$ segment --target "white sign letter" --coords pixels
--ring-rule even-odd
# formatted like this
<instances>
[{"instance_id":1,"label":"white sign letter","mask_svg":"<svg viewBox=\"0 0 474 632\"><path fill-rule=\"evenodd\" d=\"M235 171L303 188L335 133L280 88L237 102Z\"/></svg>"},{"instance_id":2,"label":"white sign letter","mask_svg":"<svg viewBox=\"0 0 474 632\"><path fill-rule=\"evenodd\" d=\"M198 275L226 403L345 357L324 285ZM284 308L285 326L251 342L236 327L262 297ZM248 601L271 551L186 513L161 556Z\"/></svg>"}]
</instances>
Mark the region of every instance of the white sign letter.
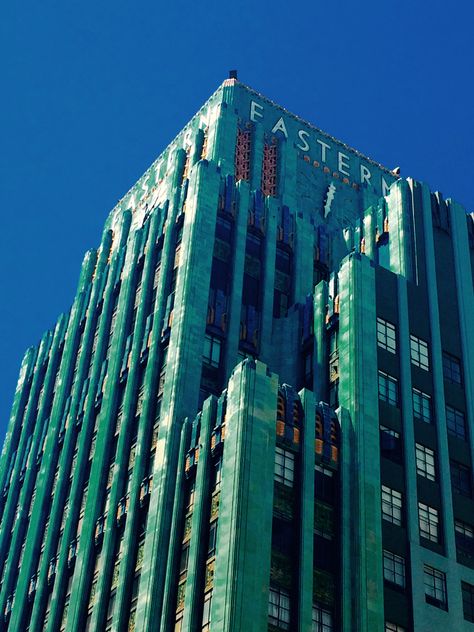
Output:
<instances>
[{"instance_id":1,"label":"white sign letter","mask_svg":"<svg viewBox=\"0 0 474 632\"><path fill-rule=\"evenodd\" d=\"M338 170L345 175L348 176L350 175L349 170L350 166L348 162L345 162L349 160L349 156L346 155L340 152L338 152Z\"/></svg>"},{"instance_id":2,"label":"white sign letter","mask_svg":"<svg viewBox=\"0 0 474 632\"><path fill-rule=\"evenodd\" d=\"M361 164L360 167L360 173L361 183L367 182L368 184L371 177L371 173L367 167Z\"/></svg>"},{"instance_id":3,"label":"white sign letter","mask_svg":"<svg viewBox=\"0 0 474 632\"><path fill-rule=\"evenodd\" d=\"M263 106L262 106L257 103L253 101L251 101L250 113L250 117L251 121L255 122L257 117L263 118L263 114L257 110L263 110Z\"/></svg>"},{"instance_id":4,"label":"white sign letter","mask_svg":"<svg viewBox=\"0 0 474 632\"><path fill-rule=\"evenodd\" d=\"M331 147L329 145L322 141L317 139L317 144L318 142L321 146L322 150L321 158L322 162L326 162L326 150L329 149L330 151Z\"/></svg>"},{"instance_id":5,"label":"white sign letter","mask_svg":"<svg viewBox=\"0 0 474 632\"><path fill-rule=\"evenodd\" d=\"M303 151L308 151L309 149L309 145L305 138L303 137L305 137L309 138L309 134L305 131L303 130L299 130L298 135L304 146L298 144L297 147Z\"/></svg>"},{"instance_id":6,"label":"white sign letter","mask_svg":"<svg viewBox=\"0 0 474 632\"><path fill-rule=\"evenodd\" d=\"M175 146L172 146L169 150L167 164L167 169L168 171L171 167L174 157Z\"/></svg>"},{"instance_id":7,"label":"white sign letter","mask_svg":"<svg viewBox=\"0 0 474 632\"><path fill-rule=\"evenodd\" d=\"M283 133L287 139L289 137L288 136L285 124L283 118L281 117L277 122L273 128L272 133L279 131L283 132Z\"/></svg>"},{"instance_id":8,"label":"white sign letter","mask_svg":"<svg viewBox=\"0 0 474 632\"><path fill-rule=\"evenodd\" d=\"M191 141L192 133L192 129L190 128L188 128L185 133L184 136L183 143L183 147L186 148L191 145L192 145L192 139Z\"/></svg>"},{"instance_id":9,"label":"white sign letter","mask_svg":"<svg viewBox=\"0 0 474 632\"><path fill-rule=\"evenodd\" d=\"M388 195L390 187L390 185L388 185L383 177L382 178L382 194L383 196Z\"/></svg>"},{"instance_id":10,"label":"white sign letter","mask_svg":"<svg viewBox=\"0 0 474 632\"><path fill-rule=\"evenodd\" d=\"M205 129L209 124L209 112L206 112L206 114L202 114L200 120L199 127Z\"/></svg>"}]
</instances>

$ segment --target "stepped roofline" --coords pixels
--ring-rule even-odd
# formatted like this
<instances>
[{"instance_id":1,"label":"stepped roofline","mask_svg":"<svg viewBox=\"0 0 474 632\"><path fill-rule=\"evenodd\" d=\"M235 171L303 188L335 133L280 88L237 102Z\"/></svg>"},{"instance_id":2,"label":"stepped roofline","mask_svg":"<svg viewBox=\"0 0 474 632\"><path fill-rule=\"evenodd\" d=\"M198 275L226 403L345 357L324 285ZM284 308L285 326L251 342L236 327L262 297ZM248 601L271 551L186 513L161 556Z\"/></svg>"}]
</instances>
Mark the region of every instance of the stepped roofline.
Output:
<instances>
[{"instance_id":1,"label":"stepped roofline","mask_svg":"<svg viewBox=\"0 0 474 632\"><path fill-rule=\"evenodd\" d=\"M236 79L225 79L189 121L185 125L160 153L145 172L132 186L119 201L111 211L109 219L118 211L130 208L130 200L138 193L138 198L142 197L142 189L145 182L163 161L170 149L177 146L187 130L193 126L200 117L204 118L211 107L224 103L232 104L239 99L239 91L257 99L270 107L275 111L299 126L302 134L313 132L336 146L339 151L347 152L351 157L374 167L382 174L394 180L400 177L391 170L340 140L276 103L269 98Z\"/></svg>"},{"instance_id":2,"label":"stepped roofline","mask_svg":"<svg viewBox=\"0 0 474 632\"><path fill-rule=\"evenodd\" d=\"M221 86L221 87L232 84L241 86L247 91L273 107L279 110L287 116L291 118L305 126L310 128L319 134L325 137L329 140L341 146L362 158L369 163L384 171L388 174L393 175L393 171L382 164L359 151L350 145L326 132L312 123L292 112L251 87L235 79L226 79Z\"/></svg>"}]
</instances>

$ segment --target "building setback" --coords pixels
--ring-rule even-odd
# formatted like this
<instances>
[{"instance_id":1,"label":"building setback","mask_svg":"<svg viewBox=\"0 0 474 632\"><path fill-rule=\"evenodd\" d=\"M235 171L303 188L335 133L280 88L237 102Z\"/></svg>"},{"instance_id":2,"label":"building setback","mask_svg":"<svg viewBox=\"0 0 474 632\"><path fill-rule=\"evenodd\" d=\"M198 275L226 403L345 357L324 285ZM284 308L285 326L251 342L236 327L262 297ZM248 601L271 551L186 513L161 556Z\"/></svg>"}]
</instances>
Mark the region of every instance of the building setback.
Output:
<instances>
[{"instance_id":1,"label":"building setback","mask_svg":"<svg viewBox=\"0 0 474 632\"><path fill-rule=\"evenodd\" d=\"M421 632L474 630L474 509L472 467L474 456L474 220L457 203L372 161L233 79L227 79L109 215L99 248L86 252L73 305L24 357L0 463L0 631L256 632L286 630L301 632Z\"/></svg>"}]
</instances>

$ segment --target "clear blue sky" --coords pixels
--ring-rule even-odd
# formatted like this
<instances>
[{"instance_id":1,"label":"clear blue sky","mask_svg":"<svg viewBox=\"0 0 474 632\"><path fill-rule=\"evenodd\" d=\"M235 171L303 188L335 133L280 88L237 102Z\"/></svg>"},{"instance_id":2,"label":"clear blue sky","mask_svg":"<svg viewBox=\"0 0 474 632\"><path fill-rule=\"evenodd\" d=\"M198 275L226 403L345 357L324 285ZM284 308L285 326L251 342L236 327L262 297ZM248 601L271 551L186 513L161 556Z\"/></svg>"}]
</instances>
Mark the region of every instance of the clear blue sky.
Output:
<instances>
[{"instance_id":1,"label":"clear blue sky","mask_svg":"<svg viewBox=\"0 0 474 632\"><path fill-rule=\"evenodd\" d=\"M28 0L3 4L0 22L1 93L0 212L0 442L4 435L21 357L72 303L83 253L99 243L102 225L109 211L232 69L237 67L240 80L388 167L400 165L403 173L423 181L474 210L473 148L474 134L474 57L472 45L474 16L472 0L445 2L368 0L356 2L257 2L186 2L180 1L156 2Z\"/></svg>"}]
</instances>

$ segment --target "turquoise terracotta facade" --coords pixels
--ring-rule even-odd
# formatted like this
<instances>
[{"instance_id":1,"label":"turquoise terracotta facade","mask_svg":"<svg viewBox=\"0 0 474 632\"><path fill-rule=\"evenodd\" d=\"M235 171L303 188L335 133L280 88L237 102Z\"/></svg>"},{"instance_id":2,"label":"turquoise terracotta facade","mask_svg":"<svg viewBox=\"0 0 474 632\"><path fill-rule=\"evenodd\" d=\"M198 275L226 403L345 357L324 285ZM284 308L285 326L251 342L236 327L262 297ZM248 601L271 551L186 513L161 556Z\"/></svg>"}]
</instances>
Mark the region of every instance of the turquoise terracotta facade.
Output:
<instances>
[{"instance_id":1,"label":"turquoise terracotta facade","mask_svg":"<svg viewBox=\"0 0 474 632\"><path fill-rule=\"evenodd\" d=\"M73 305L24 357L0 462L0 630L187 632L293 631L396 632L471 629L469 591L472 586L474 618L474 370L474 222L462 207L411 178L404 179L233 79L226 80L109 214L99 247L86 252ZM434 475L421 474L420 452L434 454ZM387 511L387 489L400 495L400 513ZM427 345L427 366L414 362L413 347ZM387 323L394 329L395 348L383 347ZM419 511L432 508L429 538ZM423 419L413 402L423 396L427 406ZM396 579L389 564L398 559ZM436 575L435 596L428 582ZM392 384L388 402L383 385Z\"/></svg>"}]
</instances>

